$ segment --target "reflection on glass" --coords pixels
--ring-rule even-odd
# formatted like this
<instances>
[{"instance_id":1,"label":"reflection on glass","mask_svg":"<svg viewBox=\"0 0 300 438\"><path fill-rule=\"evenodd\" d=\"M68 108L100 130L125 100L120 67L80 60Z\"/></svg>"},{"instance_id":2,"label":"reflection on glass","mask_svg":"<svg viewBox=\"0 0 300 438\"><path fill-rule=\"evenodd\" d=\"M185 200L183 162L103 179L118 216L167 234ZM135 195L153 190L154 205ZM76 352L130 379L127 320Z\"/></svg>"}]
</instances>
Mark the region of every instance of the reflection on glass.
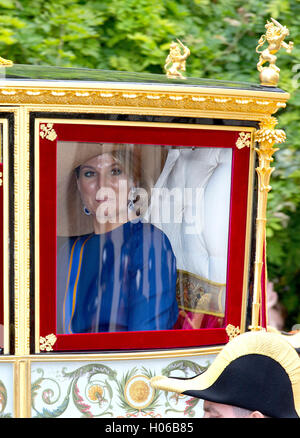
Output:
<instances>
[{"instance_id":1,"label":"reflection on glass","mask_svg":"<svg viewBox=\"0 0 300 438\"><path fill-rule=\"evenodd\" d=\"M231 173L232 150L223 148L184 148L170 149L164 167L155 185L152 197L151 210L151 222L160 228L169 238L176 258L178 275L177 282L177 299L180 312L176 327L182 329L222 327L224 323L229 216Z\"/></svg>"},{"instance_id":2,"label":"reflection on glass","mask_svg":"<svg viewBox=\"0 0 300 438\"><path fill-rule=\"evenodd\" d=\"M104 332L200 328L207 327L219 327L223 325L225 302L231 158L231 151L219 148L182 149L162 146L98 143L58 142L57 159L57 227L58 235L57 258L57 333L93 333Z\"/></svg>"},{"instance_id":3,"label":"reflection on glass","mask_svg":"<svg viewBox=\"0 0 300 438\"><path fill-rule=\"evenodd\" d=\"M45 65L29 65L15 64L11 67L0 67L0 77L9 80L23 79L28 80L52 80L95 82L107 82L132 83L153 84L158 83L181 87L183 81L179 78L169 78L164 74L157 74L142 72L137 73L133 72L101 70L96 69L61 67ZM208 78L188 77L183 85L192 87L196 85L204 87L240 89L258 91L269 90L269 87L253 83L226 81L217 80ZM274 91L282 91L275 88Z\"/></svg>"}]
</instances>

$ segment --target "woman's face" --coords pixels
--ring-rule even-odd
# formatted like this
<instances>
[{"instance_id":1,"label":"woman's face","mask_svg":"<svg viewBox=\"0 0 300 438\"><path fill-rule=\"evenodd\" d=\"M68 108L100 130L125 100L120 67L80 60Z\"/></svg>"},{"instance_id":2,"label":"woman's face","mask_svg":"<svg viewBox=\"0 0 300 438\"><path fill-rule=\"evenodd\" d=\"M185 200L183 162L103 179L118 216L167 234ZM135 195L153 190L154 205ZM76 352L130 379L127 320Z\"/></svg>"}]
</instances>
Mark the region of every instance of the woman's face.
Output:
<instances>
[{"instance_id":1,"label":"woman's face","mask_svg":"<svg viewBox=\"0 0 300 438\"><path fill-rule=\"evenodd\" d=\"M88 160L80 166L79 175L77 179L78 187L83 204L97 220L100 224L108 221L113 222L123 222L119 215L126 215L127 211L128 193L131 187L130 179L125 173L121 164L109 153L105 153Z\"/></svg>"}]
</instances>

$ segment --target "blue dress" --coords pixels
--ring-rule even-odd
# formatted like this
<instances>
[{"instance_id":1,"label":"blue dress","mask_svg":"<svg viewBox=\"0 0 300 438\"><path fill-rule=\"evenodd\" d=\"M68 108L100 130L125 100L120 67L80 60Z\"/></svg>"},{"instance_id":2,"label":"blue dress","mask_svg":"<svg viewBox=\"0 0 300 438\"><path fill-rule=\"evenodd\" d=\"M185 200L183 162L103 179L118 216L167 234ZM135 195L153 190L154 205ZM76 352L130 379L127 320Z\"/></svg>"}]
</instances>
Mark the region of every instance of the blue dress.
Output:
<instances>
[{"instance_id":1,"label":"blue dress","mask_svg":"<svg viewBox=\"0 0 300 438\"><path fill-rule=\"evenodd\" d=\"M176 261L169 241L166 235L152 224L139 222L128 222L113 230L104 234L90 234L84 236L58 239L57 280L57 333L90 333L124 331L157 330L172 329L178 317L178 310L176 298Z\"/></svg>"}]
</instances>

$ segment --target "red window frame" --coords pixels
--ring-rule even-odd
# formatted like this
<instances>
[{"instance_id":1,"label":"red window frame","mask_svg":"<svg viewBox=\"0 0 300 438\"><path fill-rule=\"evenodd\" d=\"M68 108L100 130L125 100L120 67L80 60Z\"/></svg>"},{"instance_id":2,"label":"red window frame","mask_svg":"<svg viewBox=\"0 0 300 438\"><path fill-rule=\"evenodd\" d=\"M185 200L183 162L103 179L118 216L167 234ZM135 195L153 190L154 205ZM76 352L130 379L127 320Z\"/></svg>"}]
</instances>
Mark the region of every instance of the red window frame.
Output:
<instances>
[{"instance_id":1,"label":"red window frame","mask_svg":"<svg viewBox=\"0 0 300 438\"><path fill-rule=\"evenodd\" d=\"M0 187L0 228L1 236L2 236L0 240L0 254L2 255L1 259L0 268L0 291L1 289L0 298L0 324L3 325L4 323L4 300L3 293L4 295L3 280L4 280L3 275L3 221L3 163L0 163L0 174L1 172L0 179L1 180Z\"/></svg>"},{"instance_id":2,"label":"red window frame","mask_svg":"<svg viewBox=\"0 0 300 438\"><path fill-rule=\"evenodd\" d=\"M217 129L201 129L168 127L90 124L80 124L75 123L54 123L53 127L57 135L55 141L45 138L39 138L39 218L39 282L40 336L44 337L52 333L56 335L57 340L53 347L53 351L91 351L135 349L180 348L225 344L228 340L225 328L229 323L239 327L241 323L242 295L243 290L248 196L250 154L250 148L237 149L236 142L243 128L235 130ZM228 257L225 323L223 328L215 328L183 330L96 333L90 334L56 334L56 327L56 201L56 161L57 141L67 141L127 143L206 147L223 147L232 149L232 166Z\"/></svg>"}]
</instances>

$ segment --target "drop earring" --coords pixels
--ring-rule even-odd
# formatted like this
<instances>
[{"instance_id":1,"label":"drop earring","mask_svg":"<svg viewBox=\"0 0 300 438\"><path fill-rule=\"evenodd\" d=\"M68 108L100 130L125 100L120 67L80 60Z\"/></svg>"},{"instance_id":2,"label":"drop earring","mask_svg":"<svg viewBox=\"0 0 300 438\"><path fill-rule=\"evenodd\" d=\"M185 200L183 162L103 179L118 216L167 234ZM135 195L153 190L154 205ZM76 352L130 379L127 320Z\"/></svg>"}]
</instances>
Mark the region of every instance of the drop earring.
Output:
<instances>
[{"instance_id":1,"label":"drop earring","mask_svg":"<svg viewBox=\"0 0 300 438\"><path fill-rule=\"evenodd\" d=\"M88 216L92 214L91 213L84 205L83 209L84 213Z\"/></svg>"}]
</instances>

